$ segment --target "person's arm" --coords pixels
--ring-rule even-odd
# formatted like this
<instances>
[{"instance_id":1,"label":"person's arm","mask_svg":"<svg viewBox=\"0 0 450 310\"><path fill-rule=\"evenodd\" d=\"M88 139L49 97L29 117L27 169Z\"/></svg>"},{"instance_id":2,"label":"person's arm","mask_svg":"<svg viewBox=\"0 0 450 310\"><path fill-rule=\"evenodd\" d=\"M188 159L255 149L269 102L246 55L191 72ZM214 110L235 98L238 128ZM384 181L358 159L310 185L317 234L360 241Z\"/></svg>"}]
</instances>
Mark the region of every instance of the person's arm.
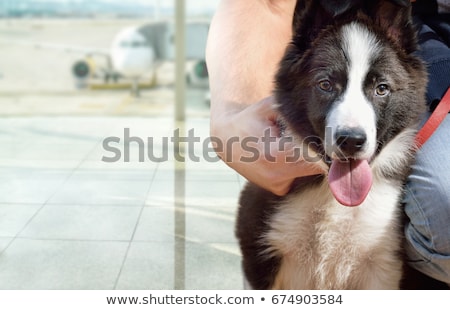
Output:
<instances>
[{"instance_id":1,"label":"person's arm","mask_svg":"<svg viewBox=\"0 0 450 310\"><path fill-rule=\"evenodd\" d=\"M211 115L213 119L220 117L271 95L273 84L274 74L287 45L291 38L293 14L296 0L222 0L211 24L206 54L210 79L212 105L211 110Z\"/></svg>"},{"instance_id":2,"label":"person's arm","mask_svg":"<svg viewBox=\"0 0 450 310\"><path fill-rule=\"evenodd\" d=\"M291 38L292 32L292 21L296 0L222 0L211 24L206 53L211 93L211 136L221 140L222 148L216 146L217 153L227 164L250 181L278 195L285 195L289 190L292 182L296 177L316 174L324 172L313 164L300 160L294 163L286 163L287 152L279 150L279 138L272 142L269 149L260 140L268 129L272 137L278 137L278 129L276 124L277 114L273 107L273 96L274 78L278 65ZM245 162L240 159L248 153L242 143L246 137L258 137L260 142L251 145L259 151L259 157L254 162Z\"/></svg>"}]
</instances>

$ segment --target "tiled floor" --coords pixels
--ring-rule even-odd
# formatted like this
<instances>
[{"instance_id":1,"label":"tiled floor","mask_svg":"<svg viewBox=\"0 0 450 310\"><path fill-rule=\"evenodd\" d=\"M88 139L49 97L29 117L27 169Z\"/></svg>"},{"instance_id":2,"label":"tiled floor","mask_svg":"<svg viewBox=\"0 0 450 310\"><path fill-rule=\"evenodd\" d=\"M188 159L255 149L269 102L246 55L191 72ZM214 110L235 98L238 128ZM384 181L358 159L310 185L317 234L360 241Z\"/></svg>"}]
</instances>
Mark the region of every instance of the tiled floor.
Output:
<instances>
[{"instance_id":1,"label":"tiled floor","mask_svg":"<svg viewBox=\"0 0 450 310\"><path fill-rule=\"evenodd\" d=\"M233 232L238 193L244 180L220 161L210 162L204 159L201 143L196 143L193 149L183 144L186 158L190 152L200 158L200 163L188 158L184 164L174 160L171 138L178 127L185 133L192 129L202 142L208 137L209 120L200 118L176 126L170 118L137 118L127 117L107 118L85 117L0 118L0 289L242 289L239 252ZM150 161L147 156L143 162L139 161L139 146L137 142L129 143L130 162L124 162L124 128L129 128L131 136L145 140L152 137L154 156L163 154L163 137L169 137L169 160L161 162ZM101 161L103 156L110 157L115 154L106 150L103 144L104 139L113 136L121 138L120 144L109 144L121 150L122 159L114 164Z\"/></svg>"}]
</instances>

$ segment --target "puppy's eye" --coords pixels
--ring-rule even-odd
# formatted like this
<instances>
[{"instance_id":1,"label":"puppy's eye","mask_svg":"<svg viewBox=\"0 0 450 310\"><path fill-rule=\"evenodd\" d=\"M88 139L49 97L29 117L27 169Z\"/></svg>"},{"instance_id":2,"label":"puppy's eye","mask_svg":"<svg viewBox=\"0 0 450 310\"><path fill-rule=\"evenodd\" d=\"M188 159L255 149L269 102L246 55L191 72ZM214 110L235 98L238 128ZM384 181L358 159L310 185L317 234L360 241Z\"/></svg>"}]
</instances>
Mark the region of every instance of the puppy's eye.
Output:
<instances>
[{"instance_id":1,"label":"puppy's eye","mask_svg":"<svg viewBox=\"0 0 450 310\"><path fill-rule=\"evenodd\" d=\"M389 86L386 84L381 84L377 86L375 90L375 95L381 97L387 96L390 92Z\"/></svg>"},{"instance_id":2,"label":"puppy's eye","mask_svg":"<svg viewBox=\"0 0 450 310\"><path fill-rule=\"evenodd\" d=\"M333 86L331 82L328 80L320 80L317 85L320 90L327 92L331 92L333 90Z\"/></svg>"}]
</instances>

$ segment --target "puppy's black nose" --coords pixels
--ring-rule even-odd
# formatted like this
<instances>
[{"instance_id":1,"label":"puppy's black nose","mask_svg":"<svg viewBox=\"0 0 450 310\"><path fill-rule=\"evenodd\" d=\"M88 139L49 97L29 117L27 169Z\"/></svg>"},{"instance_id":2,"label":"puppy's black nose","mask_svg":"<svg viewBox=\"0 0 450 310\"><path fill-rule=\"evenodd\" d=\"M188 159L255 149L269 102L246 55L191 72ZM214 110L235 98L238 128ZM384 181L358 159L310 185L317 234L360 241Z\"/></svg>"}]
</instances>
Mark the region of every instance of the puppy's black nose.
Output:
<instances>
[{"instance_id":1,"label":"puppy's black nose","mask_svg":"<svg viewBox=\"0 0 450 310\"><path fill-rule=\"evenodd\" d=\"M335 135L337 146L345 155L350 156L354 155L363 149L367 141L367 136L364 130L357 128L344 128L337 131Z\"/></svg>"}]
</instances>

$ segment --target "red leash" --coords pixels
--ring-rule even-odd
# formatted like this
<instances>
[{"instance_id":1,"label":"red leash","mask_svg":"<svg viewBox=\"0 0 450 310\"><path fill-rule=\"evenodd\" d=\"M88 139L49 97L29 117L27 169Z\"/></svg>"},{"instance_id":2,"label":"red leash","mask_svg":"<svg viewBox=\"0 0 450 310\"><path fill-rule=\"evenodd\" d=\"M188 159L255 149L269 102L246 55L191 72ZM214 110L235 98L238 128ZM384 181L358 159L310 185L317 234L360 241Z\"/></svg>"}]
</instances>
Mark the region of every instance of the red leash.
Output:
<instances>
[{"instance_id":1,"label":"red leash","mask_svg":"<svg viewBox=\"0 0 450 310\"><path fill-rule=\"evenodd\" d=\"M450 87L428 120L416 135L416 144L419 149L429 138L439 126L448 114L450 110Z\"/></svg>"}]
</instances>

